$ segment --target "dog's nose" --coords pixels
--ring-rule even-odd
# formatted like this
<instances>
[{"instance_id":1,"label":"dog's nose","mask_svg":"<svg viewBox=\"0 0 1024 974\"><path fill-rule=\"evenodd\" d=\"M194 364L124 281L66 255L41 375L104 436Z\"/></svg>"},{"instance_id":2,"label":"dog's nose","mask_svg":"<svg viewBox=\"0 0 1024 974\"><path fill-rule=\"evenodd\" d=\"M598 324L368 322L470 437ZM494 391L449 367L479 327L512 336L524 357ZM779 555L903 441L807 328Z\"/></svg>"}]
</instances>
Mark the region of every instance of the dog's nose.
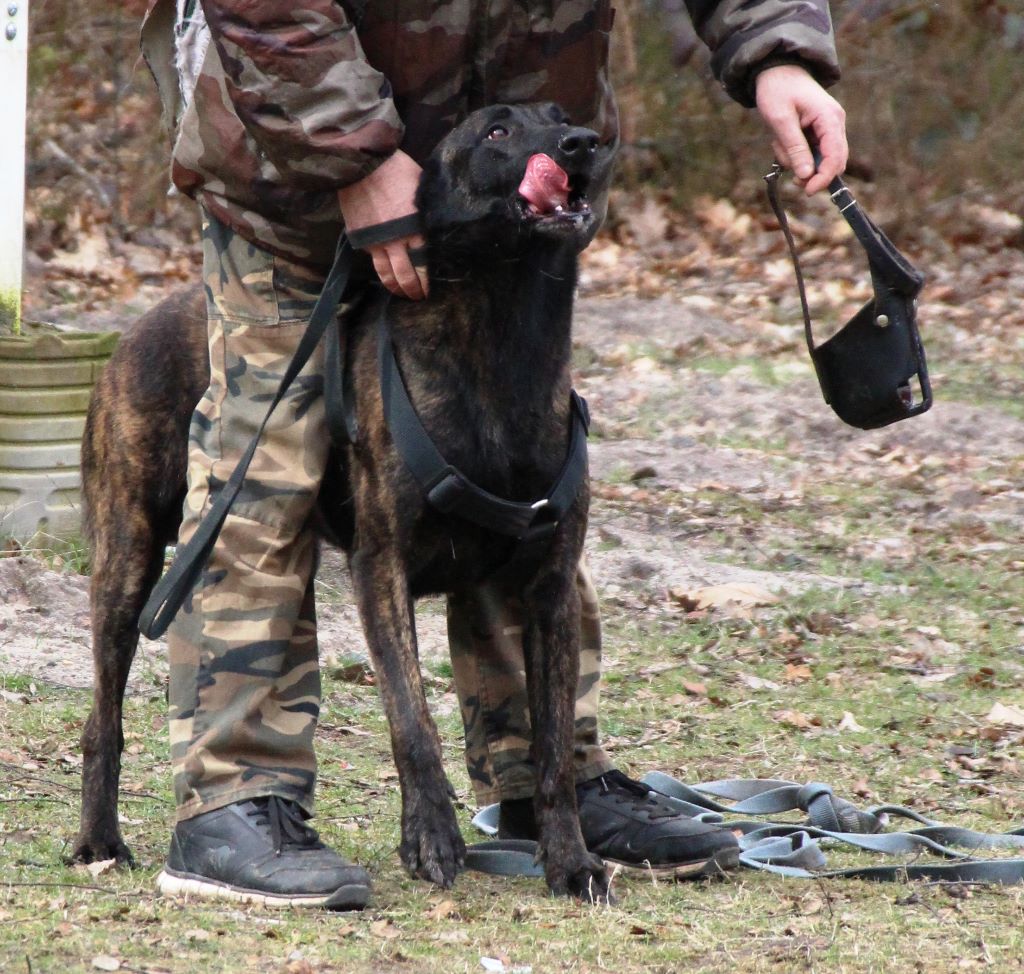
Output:
<instances>
[{"instance_id":1,"label":"dog's nose","mask_svg":"<svg viewBox=\"0 0 1024 974\"><path fill-rule=\"evenodd\" d=\"M597 133L589 129L578 127L569 129L559 137L558 149L568 161L581 162L597 151L598 141Z\"/></svg>"}]
</instances>

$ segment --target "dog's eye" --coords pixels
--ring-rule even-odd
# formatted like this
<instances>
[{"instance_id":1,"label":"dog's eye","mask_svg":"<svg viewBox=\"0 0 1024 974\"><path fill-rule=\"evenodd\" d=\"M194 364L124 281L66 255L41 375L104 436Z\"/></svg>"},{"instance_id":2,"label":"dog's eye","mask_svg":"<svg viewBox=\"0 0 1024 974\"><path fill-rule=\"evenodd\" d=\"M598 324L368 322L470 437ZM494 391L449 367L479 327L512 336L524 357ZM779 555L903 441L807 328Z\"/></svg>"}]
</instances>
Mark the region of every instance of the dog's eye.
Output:
<instances>
[{"instance_id":1,"label":"dog's eye","mask_svg":"<svg viewBox=\"0 0 1024 974\"><path fill-rule=\"evenodd\" d=\"M487 138L492 140L508 138L509 132L504 126L498 125L492 126L487 135Z\"/></svg>"}]
</instances>

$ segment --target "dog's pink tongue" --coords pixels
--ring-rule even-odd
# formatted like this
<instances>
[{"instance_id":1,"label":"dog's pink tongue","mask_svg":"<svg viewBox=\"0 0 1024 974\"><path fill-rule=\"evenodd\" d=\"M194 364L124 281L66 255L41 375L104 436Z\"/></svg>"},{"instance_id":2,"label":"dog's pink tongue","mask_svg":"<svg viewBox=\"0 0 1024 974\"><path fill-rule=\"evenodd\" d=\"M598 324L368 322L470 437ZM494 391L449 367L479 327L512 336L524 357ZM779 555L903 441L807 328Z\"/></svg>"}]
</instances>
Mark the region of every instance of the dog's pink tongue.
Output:
<instances>
[{"instance_id":1,"label":"dog's pink tongue","mask_svg":"<svg viewBox=\"0 0 1024 974\"><path fill-rule=\"evenodd\" d=\"M558 207L564 207L568 205L569 185L569 178L566 172L548 155L541 153L532 156L528 161L523 179L518 189L519 194L528 202L532 211L536 213L551 213Z\"/></svg>"}]
</instances>

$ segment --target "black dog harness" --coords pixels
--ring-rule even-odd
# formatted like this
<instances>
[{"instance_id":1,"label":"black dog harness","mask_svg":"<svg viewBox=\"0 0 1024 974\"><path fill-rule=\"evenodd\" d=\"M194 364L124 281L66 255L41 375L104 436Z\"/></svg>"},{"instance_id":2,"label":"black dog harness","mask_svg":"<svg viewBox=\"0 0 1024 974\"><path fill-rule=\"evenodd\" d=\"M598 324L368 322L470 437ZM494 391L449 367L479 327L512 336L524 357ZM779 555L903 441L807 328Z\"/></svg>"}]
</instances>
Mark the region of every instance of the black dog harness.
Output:
<instances>
[{"instance_id":1,"label":"black dog harness","mask_svg":"<svg viewBox=\"0 0 1024 974\"><path fill-rule=\"evenodd\" d=\"M519 502L503 499L477 485L444 458L423 426L410 399L395 356L387 315L390 299L382 305L377 328L379 376L385 419L395 447L432 507L443 514L454 514L482 528L515 539L520 542L511 558L518 564L542 555L558 524L574 502L587 473L587 438L589 417L585 400L573 390L570 394L570 440L566 459L553 485L544 496L532 502Z\"/></svg>"},{"instance_id":2,"label":"black dog harness","mask_svg":"<svg viewBox=\"0 0 1024 974\"><path fill-rule=\"evenodd\" d=\"M553 486L543 497L531 503L505 500L479 487L443 457L424 428L410 399L395 358L387 316L391 296L383 302L378 324L378 363L385 418L396 449L425 494L426 501L441 514L451 514L518 542L497 570L536 568L544 556L557 526L573 503L587 474L586 438L590 421L585 401L573 390L570 397L570 440L566 460ZM200 577L227 516L240 491L268 420L326 333L324 393L327 422L333 441L339 447L355 442L358 434L350 383L345 383L344 338L339 327L337 311L351 278L354 246L363 248L413 233L422 228L416 214L341 236L334 261L301 340L263 420L245 452L190 540L176 550L173 562L153 590L139 617L139 631L150 640L162 636Z\"/></svg>"}]
</instances>

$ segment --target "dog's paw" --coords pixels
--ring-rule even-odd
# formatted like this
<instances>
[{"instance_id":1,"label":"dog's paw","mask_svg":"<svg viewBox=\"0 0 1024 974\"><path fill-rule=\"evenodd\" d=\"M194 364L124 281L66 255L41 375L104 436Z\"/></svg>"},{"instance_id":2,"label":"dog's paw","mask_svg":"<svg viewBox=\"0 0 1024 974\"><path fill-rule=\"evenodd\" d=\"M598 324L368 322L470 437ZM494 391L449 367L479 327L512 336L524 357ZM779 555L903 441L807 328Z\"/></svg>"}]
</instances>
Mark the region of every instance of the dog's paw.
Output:
<instances>
[{"instance_id":1,"label":"dog's paw","mask_svg":"<svg viewBox=\"0 0 1024 974\"><path fill-rule=\"evenodd\" d=\"M553 894L574 897L586 903L614 905L615 899L610 888L610 883L606 868L602 859L586 851L581 857L575 857L566 863L555 862L548 858L545 864L545 874L548 885Z\"/></svg>"},{"instance_id":2,"label":"dog's paw","mask_svg":"<svg viewBox=\"0 0 1024 974\"><path fill-rule=\"evenodd\" d=\"M63 859L66 865L88 864L96 862L105 862L113 859L119 867L135 868L136 863L132 852L119 836L106 840L89 837L80 837L76 840L72 852Z\"/></svg>"},{"instance_id":3,"label":"dog's paw","mask_svg":"<svg viewBox=\"0 0 1024 974\"><path fill-rule=\"evenodd\" d=\"M451 804L447 800L442 804L417 803L416 807L403 814L402 839L399 850L401 860L411 875L431 882L443 888L450 888L464 864L466 848Z\"/></svg>"}]
</instances>

